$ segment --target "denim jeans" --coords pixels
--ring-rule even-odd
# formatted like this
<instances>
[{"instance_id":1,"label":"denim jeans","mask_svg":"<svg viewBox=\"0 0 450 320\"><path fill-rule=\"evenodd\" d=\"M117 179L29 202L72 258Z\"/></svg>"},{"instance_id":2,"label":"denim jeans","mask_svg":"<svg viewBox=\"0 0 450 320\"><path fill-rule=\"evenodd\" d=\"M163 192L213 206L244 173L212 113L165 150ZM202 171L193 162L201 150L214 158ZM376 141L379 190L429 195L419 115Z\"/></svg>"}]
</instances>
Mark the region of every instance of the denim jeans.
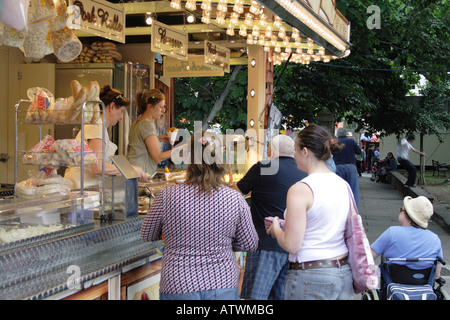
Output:
<instances>
[{"instance_id":1,"label":"denim jeans","mask_svg":"<svg viewBox=\"0 0 450 320\"><path fill-rule=\"evenodd\" d=\"M285 300L352 300L354 296L353 285L353 281L351 271L348 265L345 265L339 268L321 268L302 270L289 270L285 293Z\"/></svg>"},{"instance_id":2,"label":"denim jeans","mask_svg":"<svg viewBox=\"0 0 450 320\"><path fill-rule=\"evenodd\" d=\"M404 168L405 168L408 173L408 178L406 182L406 185L411 186L413 186L415 182L417 169L409 160L401 158L398 158L398 161L400 165Z\"/></svg>"},{"instance_id":3,"label":"denim jeans","mask_svg":"<svg viewBox=\"0 0 450 320\"><path fill-rule=\"evenodd\" d=\"M346 181L350 185L355 201L359 211L360 190L359 192L359 177L356 166L355 164L340 164L336 165L336 174L338 175Z\"/></svg>"},{"instance_id":4,"label":"denim jeans","mask_svg":"<svg viewBox=\"0 0 450 320\"><path fill-rule=\"evenodd\" d=\"M247 252L245 270L242 286L241 295L241 299L268 300L284 300L285 291L284 293L288 270L288 253L258 249L254 252Z\"/></svg>"},{"instance_id":5,"label":"denim jeans","mask_svg":"<svg viewBox=\"0 0 450 320\"><path fill-rule=\"evenodd\" d=\"M201 291L182 294L176 294L160 293L160 300L239 300L239 293L238 288L231 288L227 289L216 289Z\"/></svg>"}]
</instances>

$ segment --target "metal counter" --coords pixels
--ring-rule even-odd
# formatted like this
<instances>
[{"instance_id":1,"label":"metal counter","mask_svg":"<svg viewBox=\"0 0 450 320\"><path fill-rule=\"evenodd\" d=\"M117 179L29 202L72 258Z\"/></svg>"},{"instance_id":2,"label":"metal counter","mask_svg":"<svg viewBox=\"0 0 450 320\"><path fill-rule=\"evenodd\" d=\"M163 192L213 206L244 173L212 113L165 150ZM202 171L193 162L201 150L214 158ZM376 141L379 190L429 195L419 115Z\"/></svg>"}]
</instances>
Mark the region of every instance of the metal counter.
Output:
<instances>
[{"instance_id":1,"label":"metal counter","mask_svg":"<svg viewBox=\"0 0 450 320\"><path fill-rule=\"evenodd\" d=\"M20 246L4 247L0 252L0 299L8 300L13 299L45 299L71 290L76 285L78 290L92 285L92 280L121 269L143 259L151 260L157 254L156 247L161 245L162 241L147 243L142 241L140 237L140 228L144 217L141 217L126 221L114 221L102 224L98 221L79 229L79 233L57 237L45 235L28 243L24 242Z\"/></svg>"}]
</instances>

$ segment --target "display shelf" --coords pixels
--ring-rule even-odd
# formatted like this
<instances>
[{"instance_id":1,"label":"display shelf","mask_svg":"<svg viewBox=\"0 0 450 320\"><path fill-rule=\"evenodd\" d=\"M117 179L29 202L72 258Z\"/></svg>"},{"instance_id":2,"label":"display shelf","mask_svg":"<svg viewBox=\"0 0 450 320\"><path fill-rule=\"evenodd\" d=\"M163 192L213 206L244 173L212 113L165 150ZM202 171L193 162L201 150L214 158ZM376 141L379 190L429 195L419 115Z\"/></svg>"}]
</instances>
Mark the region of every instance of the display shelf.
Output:
<instances>
[{"instance_id":1,"label":"display shelf","mask_svg":"<svg viewBox=\"0 0 450 320\"><path fill-rule=\"evenodd\" d=\"M84 196L84 166L94 164L97 158L94 152L89 153L89 149L84 140L84 125L89 124L93 117L94 113L90 111L93 105L101 105L103 110L105 107L103 101L85 101L79 110L64 111L67 116L68 121L66 122L59 116L61 112L54 110L32 110L33 101L21 99L15 106L15 155L14 178L14 185L17 186L17 177L19 158L21 158L25 165L37 165L41 167L48 166L55 167L59 165L75 165L80 166L80 185L79 194ZM49 136L55 144L55 150L47 150L44 146L38 149L27 151L18 151L19 139L18 128L19 124L30 124L39 126L39 142L35 147L39 146L43 141L46 142L42 137L42 125L45 124L65 125L74 121L79 121L81 128L81 139L79 149L73 145L73 139L66 141L55 140ZM105 115L103 112L102 133L102 154L105 154L105 138L106 134L105 121ZM105 160L102 156L102 195L104 194L105 166ZM105 220L103 195L100 200L100 217ZM64 141L75 153L67 152L68 148L63 143ZM42 149L48 152L41 152ZM71 158L71 162L66 160ZM101 116L99 113L96 117ZM73 114L77 111L77 115ZM61 160L65 157L65 161ZM86 121L86 116L89 121Z\"/></svg>"},{"instance_id":2,"label":"display shelf","mask_svg":"<svg viewBox=\"0 0 450 320\"><path fill-rule=\"evenodd\" d=\"M30 124L36 125L49 124L63 125L74 124L81 124L82 121L81 116L81 112L76 110L35 110L31 111L25 110L18 110L17 115L17 120L19 125ZM88 123L95 124L99 116L97 111L84 111L84 115L85 123L88 124Z\"/></svg>"}]
</instances>

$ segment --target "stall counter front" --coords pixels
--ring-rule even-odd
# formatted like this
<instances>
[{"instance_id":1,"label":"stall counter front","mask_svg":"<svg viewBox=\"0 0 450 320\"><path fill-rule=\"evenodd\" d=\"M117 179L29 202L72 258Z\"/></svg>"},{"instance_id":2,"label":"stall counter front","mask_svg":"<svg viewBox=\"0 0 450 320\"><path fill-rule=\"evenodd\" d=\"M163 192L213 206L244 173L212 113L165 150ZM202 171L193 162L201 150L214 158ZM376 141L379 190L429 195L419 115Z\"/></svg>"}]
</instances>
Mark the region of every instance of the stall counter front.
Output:
<instances>
[{"instance_id":1,"label":"stall counter front","mask_svg":"<svg viewBox=\"0 0 450 320\"><path fill-rule=\"evenodd\" d=\"M22 245L13 247L7 244L0 245L0 299L7 300L30 299L62 299L71 296L79 299L96 298L83 293L110 283L113 278L120 280L119 274L130 283L139 279L130 279L130 272L135 272L134 268L148 269L146 274L143 270L139 274L144 278L152 273L158 273L160 269L160 256L157 252L156 248L161 245L162 241L147 243L142 241L140 237L140 228L144 218L141 217L126 221L113 221L102 224L98 221L82 226L79 233L72 233L55 239L45 240L46 234L32 241L28 240ZM115 298L127 298L120 295L120 283ZM97 298L108 291L102 289ZM112 293L108 292L110 298Z\"/></svg>"}]
</instances>

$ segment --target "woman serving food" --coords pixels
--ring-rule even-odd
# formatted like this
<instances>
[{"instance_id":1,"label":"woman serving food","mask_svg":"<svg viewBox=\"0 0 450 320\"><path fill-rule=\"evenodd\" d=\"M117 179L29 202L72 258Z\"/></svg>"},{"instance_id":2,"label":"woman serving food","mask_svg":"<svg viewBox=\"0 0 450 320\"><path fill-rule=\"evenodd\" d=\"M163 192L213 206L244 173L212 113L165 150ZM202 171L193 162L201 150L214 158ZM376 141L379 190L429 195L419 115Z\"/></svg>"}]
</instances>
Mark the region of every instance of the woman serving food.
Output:
<instances>
[{"instance_id":1,"label":"woman serving food","mask_svg":"<svg viewBox=\"0 0 450 320\"><path fill-rule=\"evenodd\" d=\"M132 124L130 130L127 157L131 164L139 166L148 174L153 175L156 171L158 163L171 157L172 150L161 152L160 145L161 141L169 142L168 135L166 134L158 136L155 121L163 116L165 112L165 95L157 89L153 89L145 92L139 92L136 96L138 118Z\"/></svg>"},{"instance_id":2,"label":"woman serving food","mask_svg":"<svg viewBox=\"0 0 450 320\"><path fill-rule=\"evenodd\" d=\"M105 85L100 91L99 97L105 106L105 110L101 110L100 115L94 124L84 124L84 140L95 153L97 158L96 165L84 167L84 187L98 186L102 172L102 159L105 158L105 175L118 175L121 173L109 158L116 153L117 147L110 139L105 129L105 155L102 150L103 142L103 134L102 130L103 112L105 116L105 127L106 129L117 124L123 117L123 113L129 105L129 100L123 96L121 92L113 88L109 85ZM75 188L80 189L80 167L68 167L65 173L65 178L73 182ZM133 166L136 171L139 175L141 179L146 180L146 173L138 166ZM75 138L81 143L81 130Z\"/></svg>"}]
</instances>

